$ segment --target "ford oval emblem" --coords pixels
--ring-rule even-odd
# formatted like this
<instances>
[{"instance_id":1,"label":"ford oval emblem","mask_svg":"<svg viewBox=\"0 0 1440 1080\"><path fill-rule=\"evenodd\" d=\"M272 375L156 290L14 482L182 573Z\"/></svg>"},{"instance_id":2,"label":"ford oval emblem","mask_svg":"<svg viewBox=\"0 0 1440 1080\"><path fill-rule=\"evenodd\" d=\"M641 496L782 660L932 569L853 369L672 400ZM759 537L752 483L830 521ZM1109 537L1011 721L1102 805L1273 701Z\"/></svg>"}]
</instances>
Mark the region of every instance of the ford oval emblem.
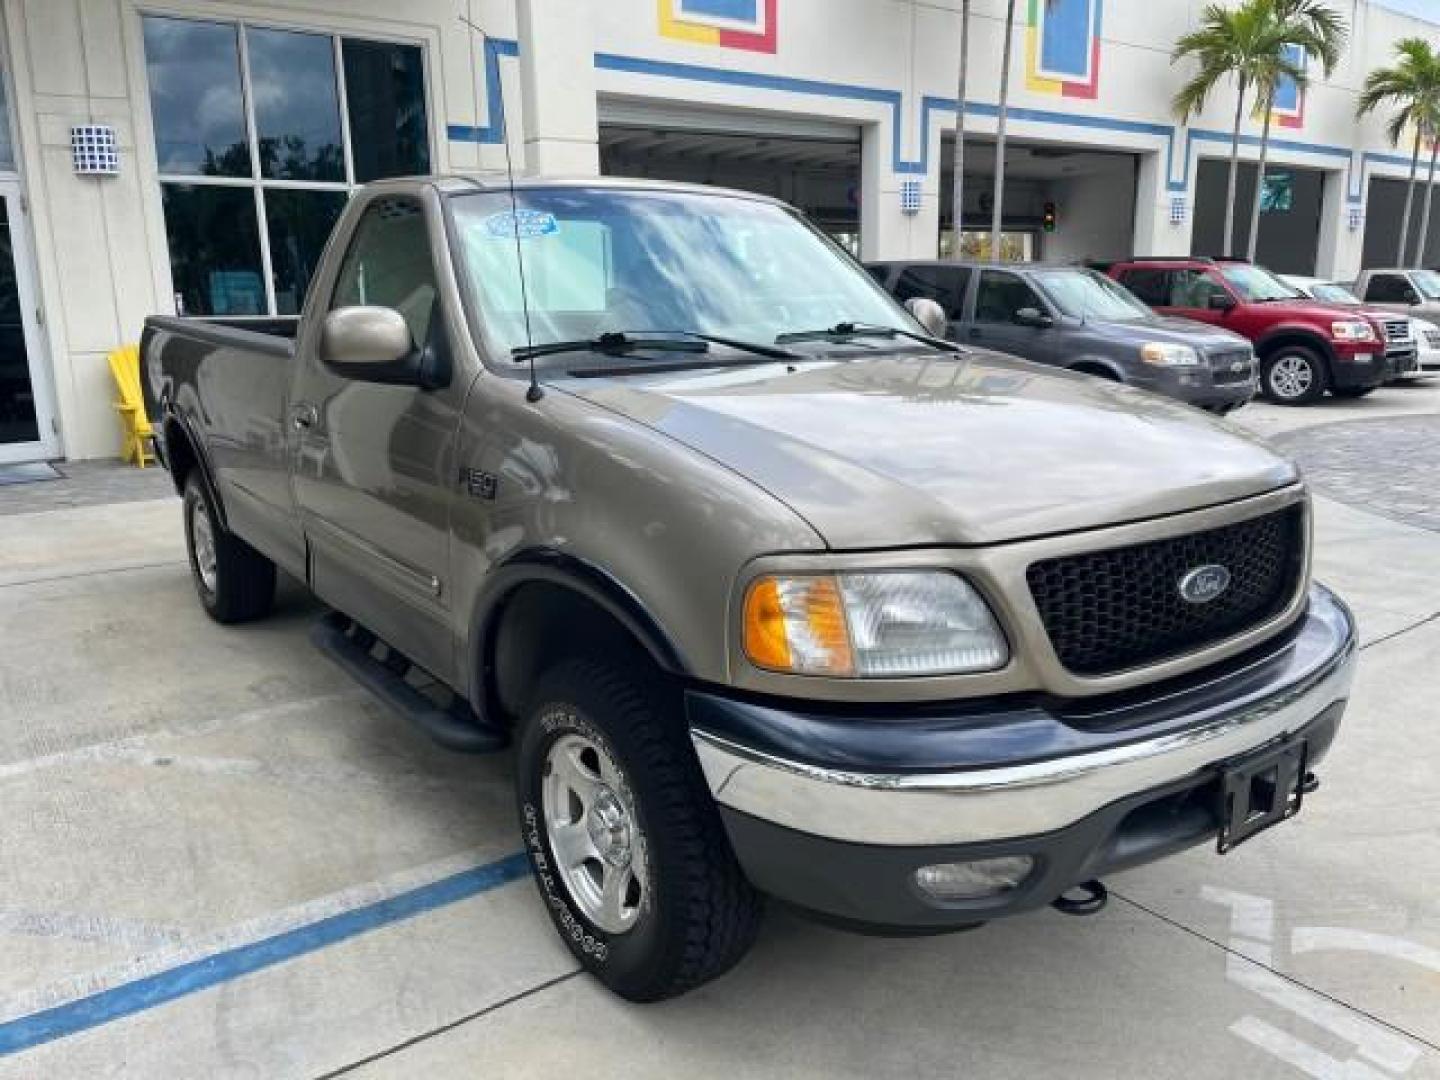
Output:
<instances>
[{"instance_id":1,"label":"ford oval emblem","mask_svg":"<svg viewBox=\"0 0 1440 1080\"><path fill-rule=\"evenodd\" d=\"M1178 590L1182 599L1191 604L1203 604L1215 600L1227 590L1231 582L1231 574L1225 566L1217 564L1208 564L1191 569L1179 579Z\"/></svg>"}]
</instances>

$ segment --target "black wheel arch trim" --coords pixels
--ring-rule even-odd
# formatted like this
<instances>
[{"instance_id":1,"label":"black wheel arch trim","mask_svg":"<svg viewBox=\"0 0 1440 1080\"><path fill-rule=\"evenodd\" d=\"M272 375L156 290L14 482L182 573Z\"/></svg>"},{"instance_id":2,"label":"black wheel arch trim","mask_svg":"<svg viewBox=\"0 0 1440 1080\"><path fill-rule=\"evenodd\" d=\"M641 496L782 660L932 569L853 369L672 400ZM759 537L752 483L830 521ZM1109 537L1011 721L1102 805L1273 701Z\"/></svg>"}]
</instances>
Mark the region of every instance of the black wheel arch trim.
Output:
<instances>
[{"instance_id":1,"label":"black wheel arch trim","mask_svg":"<svg viewBox=\"0 0 1440 1080\"><path fill-rule=\"evenodd\" d=\"M173 426L178 429L187 442L195 460L195 466L215 508L220 526L228 530L228 520L225 506L215 479L213 467L206 444L198 435L189 419L176 408L172 402L166 402L164 419L158 427L165 442L163 458L175 484L177 493L183 496L183 485L174 475L174 459L167 432Z\"/></svg>"},{"instance_id":2,"label":"black wheel arch trim","mask_svg":"<svg viewBox=\"0 0 1440 1080\"><path fill-rule=\"evenodd\" d=\"M1327 366L1334 364L1336 358L1332 344L1311 327L1289 326L1275 329L1255 341L1254 346L1257 357L1262 357L1262 362L1269 359L1269 354L1275 349L1290 343L1303 345L1316 351Z\"/></svg>"},{"instance_id":3,"label":"black wheel arch trim","mask_svg":"<svg viewBox=\"0 0 1440 1080\"><path fill-rule=\"evenodd\" d=\"M472 622L466 670L473 681L470 700L478 709L487 705L494 637L508 599L523 585L545 582L572 590L610 615L636 639L660 669L671 675L690 677L693 670L660 621L631 590L606 570L589 561L550 547L535 547L515 553L488 574L476 602Z\"/></svg>"}]
</instances>

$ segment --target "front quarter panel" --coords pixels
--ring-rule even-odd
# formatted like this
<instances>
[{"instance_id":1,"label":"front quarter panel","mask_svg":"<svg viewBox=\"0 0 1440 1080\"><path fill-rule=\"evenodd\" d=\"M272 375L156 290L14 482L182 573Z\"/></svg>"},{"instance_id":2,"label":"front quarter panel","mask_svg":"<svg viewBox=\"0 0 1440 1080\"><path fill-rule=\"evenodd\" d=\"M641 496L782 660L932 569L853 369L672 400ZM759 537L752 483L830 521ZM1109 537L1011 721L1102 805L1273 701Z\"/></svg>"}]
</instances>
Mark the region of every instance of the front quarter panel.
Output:
<instances>
[{"instance_id":1,"label":"front quarter panel","mask_svg":"<svg viewBox=\"0 0 1440 1080\"><path fill-rule=\"evenodd\" d=\"M486 373L472 389L459 436L458 455L462 477L453 520L456 639L461 645L466 679L477 675L472 636L486 606L499 599L487 585L495 570L538 552L553 552L600 571L634 598L675 650L689 675L708 681L726 682L730 596L741 567L763 553L823 551L821 537L793 511L751 482L661 434L551 386L536 403L526 400L526 382Z\"/></svg>"}]
</instances>

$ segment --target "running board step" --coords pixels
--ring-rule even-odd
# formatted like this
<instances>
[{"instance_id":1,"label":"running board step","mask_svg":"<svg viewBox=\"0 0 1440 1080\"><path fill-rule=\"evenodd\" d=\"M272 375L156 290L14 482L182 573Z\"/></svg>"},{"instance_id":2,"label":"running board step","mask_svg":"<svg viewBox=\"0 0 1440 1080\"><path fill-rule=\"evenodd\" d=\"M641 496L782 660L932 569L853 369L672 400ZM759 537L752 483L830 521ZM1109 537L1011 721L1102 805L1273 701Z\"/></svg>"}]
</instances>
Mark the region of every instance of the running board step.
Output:
<instances>
[{"instance_id":1,"label":"running board step","mask_svg":"<svg viewBox=\"0 0 1440 1080\"><path fill-rule=\"evenodd\" d=\"M412 665L403 655L377 639L367 630L341 614L332 612L321 618L310 631L311 642L362 685L442 746L458 752L487 753L504 749L510 740L506 731L483 723L463 700L456 695L448 708L440 705L404 678ZM383 655L383 659L376 659L377 648Z\"/></svg>"}]
</instances>

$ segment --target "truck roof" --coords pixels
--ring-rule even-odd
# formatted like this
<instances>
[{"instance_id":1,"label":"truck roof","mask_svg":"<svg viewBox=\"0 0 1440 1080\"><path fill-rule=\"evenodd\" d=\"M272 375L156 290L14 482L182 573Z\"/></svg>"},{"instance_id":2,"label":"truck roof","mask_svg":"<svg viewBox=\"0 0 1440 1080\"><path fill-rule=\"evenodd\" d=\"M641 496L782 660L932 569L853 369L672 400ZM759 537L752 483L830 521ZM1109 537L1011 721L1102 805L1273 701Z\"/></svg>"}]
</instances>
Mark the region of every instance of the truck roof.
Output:
<instances>
[{"instance_id":1,"label":"truck roof","mask_svg":"<svg viewBox=\"0 0 1440 1080\"><path fill-rule=\"evenodd\" d=\"M516 177L513 184L516 191L574 188L663 191L692 194L737 197L778 205L785 205L783 200L754 192L703 184L642 178L588 175L537 176ZM510 190L510 182L506 177L496 174L476 175L444 174L389 179L374 182L366 187L431 185L442 194L459 194L476 191L503 192Z\"/></svg>"}]
</instances>

